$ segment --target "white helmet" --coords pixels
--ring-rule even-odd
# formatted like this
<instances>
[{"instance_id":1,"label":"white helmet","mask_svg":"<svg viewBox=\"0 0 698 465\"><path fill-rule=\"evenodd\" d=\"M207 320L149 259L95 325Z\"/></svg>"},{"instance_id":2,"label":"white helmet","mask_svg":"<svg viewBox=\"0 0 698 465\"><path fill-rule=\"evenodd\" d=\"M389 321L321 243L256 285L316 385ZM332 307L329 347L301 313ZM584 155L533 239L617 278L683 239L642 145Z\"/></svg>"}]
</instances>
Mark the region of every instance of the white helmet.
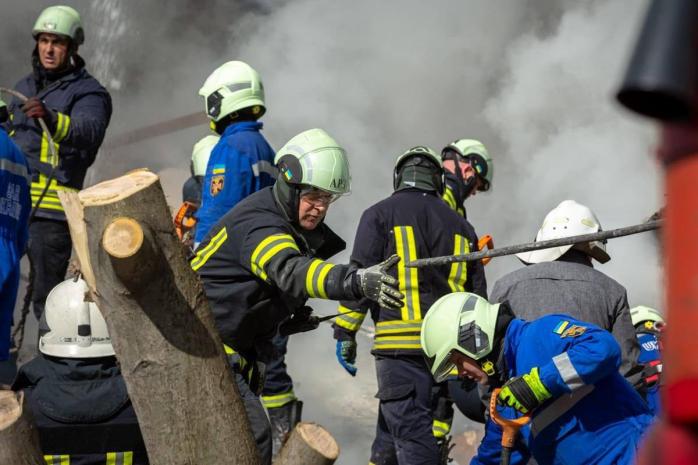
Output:
<instances>
[{"instance_id":1,"label":"white helmet","mask_svg":"<svg viewBox=\"0 0 698 465\"><path fill-rule=\"evenodd\" d=\"M264 95L264 88L259 74L249 65L240 61L229 61L219 67L211 73L199 91L199 95L203 97L207 116L216 123L228 115L244 108L251 107L254 113L261 117L265 110Z\"/></svg>"},{"instance_id":2,"label":"white helmet","mask_svg":"<svg viewBox=\"0 0 698 465\"><path fill-rule=\"evenodd\" d=\"M192 166L192 174L195 176L205 176L208 162L212 151L220 139L220 137L216 135L208 135L197 142L193 147L191 162Z\"/></svg>"},{"instance_id":3,"label":"white helmet","mask_svg":"<svg viewBox=\"0 0 698 465\"><path fill-rule=\"evenodd\" d=\"M115 355L106 323L96 304L84 300L89 288L83 279L76 280L70 279L58 284L48 295L45 308L46 318L50 331L40 338L39 351L45 355L67 358L94 358L111 356Z\"/></svg>"},{"instance_id":4,"label":"white helmet","mask_svg":"<svg viewBox=\"0 0 698 465\"><path fill-rule=\"evenodd\" d=\"M563 238L573 236L598 232L602 229L597 217L589 208L572 200L565 200L547 214L536 236L536 242ZM524 262L530 264L555 261L573 247L584 252L601 263L606 263L610 258L603 243L596 241L592 242L562 246L520 253L516 256Z\"/></svg>"}]
</instances>

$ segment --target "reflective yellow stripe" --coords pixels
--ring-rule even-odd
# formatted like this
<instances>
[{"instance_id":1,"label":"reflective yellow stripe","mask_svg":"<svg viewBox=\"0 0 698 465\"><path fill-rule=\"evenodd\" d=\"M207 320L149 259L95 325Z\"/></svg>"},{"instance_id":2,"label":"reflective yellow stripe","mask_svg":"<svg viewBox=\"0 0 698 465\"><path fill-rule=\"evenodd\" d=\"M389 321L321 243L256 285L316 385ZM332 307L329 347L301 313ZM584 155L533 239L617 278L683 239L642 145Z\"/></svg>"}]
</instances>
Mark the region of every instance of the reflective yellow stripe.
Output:
<instances>
[{"instance_id":1,"label":"reflective yellow stripe","mask_svg":"<svg viewBox=\"0 0 698 465\"><path fill-rule=\"evenodd\" d=\"M433 433L434 437L438 438L438 439L446 437L450 432L451 427L450 423L445 422L434 419L433 422Z\"/></svg>"},{"instance_id":2,"label":"reflective yellow stripe","mask_svg":"<svg viewBox=\"0 0 698 465\"><path fill-rule=\"evenodd\" d=\"M328 297L325 290L325 281L328 274L334 266L334 265L315 258L311 263L306 274L306 291L310 297L313 297L327 299Z\"/></svg>"},{"instance_id":3,"label":"reflective yellow stripe","mask_svg":"<svg viewBox=\"0 0 698 465\"><path fill-rule=\"evenodd\" d=\"M57 115L57 126L56 131L53 137L55 143L60 143L68 134L71 120L69 116L65 114L58 112Z\"/></svg>"},{"instance_id":4,"label":"reflective yellow stripe","mask_svg":"<svg viewBox=\"0 0 698 465\"><path fill-rule=\"evenodd\" d=\"M374 350L401 349L421 349L420 336L418 335L400 336L392 336L394 335L380 337L376 336L374 344Z\"/></svg>"},{"instance_id":5,"label":"reflective yellow stripe","mask_svg":"<svg viewBox=\"0 0 698 465\"><path fill-rule=\"evenodd\" d=\"M451 266L448 280L449 286L452 292L461 292L465 291L465 285L467 278L467 264L464 262L453 262ZM470 252L470 246L467 238L456 234L454 237L454 255L462 255Z\"/></svg>"},{"instance_id":6,"label":"reflective yellow stripe","mask_svg":"<svg viewBox=\"0 0 698 465\"><path fill-rule=\"evenodd\" d=\"M447 185L443 195L443 200L448 204L451 209L456 210L457 210L457 208L455 198L451 188Z\"/></svg>"},{"instance_id":7,"label":"reflective yellow stripe","mask_svg":"<svg viewBox=\"0 0 698 465\"><path fill-rule=\"evenodd\" d=\"M223 244L227 239L227 228L223 227L209 242L205 247L197 251L195 256L191 263L192 270L196 271L202 267L210 258Z\"/></svg>"},{"instance_id":8,"label":"reflective yellow stripe","mask_svg":"<svg viewBox=\"0 0 698 465\"><path fill-rule=\"evenodd\" d=\"M396 246L396 250L401 259L397 266L400 287L400 291L405 295L404 304L401 310L402 320L422 320L419 295L418 274L418 269L415 267L407 268L405 264L417 259L416 245L412 226L395 226L394 231Z\"/></svg>"},{"instance_id":9,"label":"reflective yellow stripe","mask_svg":"<svg viewBox=\"0 0 698 465\"><path fill-rule=\"evenodd\" d=\"M48 181L48 177L42 173L39 173L39 180L36 182L32 182L31 191L32 204L37 206L38 208L62 212L63 208L58 198L57 192L62 190L71 191L76 191L78 190L59 185L55 179L53 179L40 204L37 205L42 192ZM41 139L40 158L41 162L49 164L53 166L57 166L59 161L58 154L60 147L58 143L54 143L56 154L55 158L49 150L49 145L47 136L44 132Z\"/></svg>"},{"instance_id":10,"label":"reflective yellow stripe","mask_svg":"<svg viewBox=\"0 0 698 465\"><path fill-rule=\"evenodd\" d=\"M264 268L270 259L280 251L284 249L289 248L299 251L299 249L291 235L285 234L274 234L267 237L260 242L254 250L251 257L251 269L254 274L266 281L268 278Z\"/></svg>"},{"instance_id":11,"label":"reflective yellow stripe","mask_svg":"<svg viewBox=\"0 0 698 465\"><path fill-rule=\"evenodd\" d=\"M358 331L362 324L366 316L366 312L353 310L341 305L340 305L337 312L342 314L335 319L335 324L350 331L354 332Z\"/></svg>"},{"instance_id":12,"label":"reflective yellow stripe","mask_svg":"<svg viewBox=\"0 0 698 465\"><path fill-rule=\"evenodd\" d=\"M106 465L133 465L133 452L129 451L123 452L108 452L106 455Z\"/></svg>"},{"instance_id":13,"label":"reflective yellow stripe","mask_svg":"<svg viewBox=\"0 0 698 465\"><path fill-rule=\"evenodd\" d=\"M377 323L375 332L376 336L388 334L411 333L415 333L419 334L421 332L422 320L410 320L406 321L402 320L392 320L390 321L382 321Z\"/></svg>"},{"instance_id":14,"label":"reflective yellow stripe","mask_svg":"<svg viewBox=\"0 0 698 465\"><path fill-rule=\"evenodd\" d=\"M272 395L262 395L261 397L264 407L268 409L281 407L297 399L292 389L284 393Z\"/></svg>"},{"instance_id":15,"label":"reflective yellow stripe","mask_svg":"<svg viewBox=\"0 0 698 465\"><path fill-rule=\"evenodd\" d=\"M44 455L44 459L47 465L70 465L70 455Z\"/></svg>"}]
</instances>

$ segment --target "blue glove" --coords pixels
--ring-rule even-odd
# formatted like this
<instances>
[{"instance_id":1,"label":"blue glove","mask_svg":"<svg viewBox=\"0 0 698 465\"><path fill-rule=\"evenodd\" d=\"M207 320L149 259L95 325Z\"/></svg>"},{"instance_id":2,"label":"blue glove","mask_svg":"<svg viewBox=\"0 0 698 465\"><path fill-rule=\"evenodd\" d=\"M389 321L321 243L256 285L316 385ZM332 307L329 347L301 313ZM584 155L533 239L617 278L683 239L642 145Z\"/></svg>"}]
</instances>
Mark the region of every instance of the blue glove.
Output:
<instances>
[{"instance_id":1,"label":"blue glove","mask_svg":"<svg viewBox=\"0 0 698 465\"><path fill-rule=\"evenodd\" d=\"M357 343L353 340L338 340L336 344L336 356L340 364L351 376L355 376L357 371L355 364Z\"/></svg>"}]
</instances>

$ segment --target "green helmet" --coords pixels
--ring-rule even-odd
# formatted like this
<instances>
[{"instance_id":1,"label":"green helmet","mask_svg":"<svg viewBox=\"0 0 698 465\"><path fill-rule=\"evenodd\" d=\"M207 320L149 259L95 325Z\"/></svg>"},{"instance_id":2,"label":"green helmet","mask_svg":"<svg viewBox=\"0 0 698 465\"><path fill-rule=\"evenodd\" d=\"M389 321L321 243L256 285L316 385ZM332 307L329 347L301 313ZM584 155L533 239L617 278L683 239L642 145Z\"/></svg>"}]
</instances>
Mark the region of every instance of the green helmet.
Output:
<instances>
[{"instance_id":1,"label":"green helmet","mask_svg":"<svg viewBox=\"0 0 698 465\"><path fill-rule=\"evenodd\" d=\"M199 91L199 95L203 97L207 115L212 121L216 122L237 111L246 108L252 108L254 114L261 117L265 111L264 90L260 76L252 67L242 61L230 61L225 63L212 72Z\"/></svg>"},{"instance_id":2,"label":"green helmet","mask_svg":"<svg viewBox=\"0 0 698 465\"><path fill-rule=\"evenodd\" d=\"M426 357L432 374L437 382L443 382L455 367L449 360L451 353L457 351L477 361L484 359L493 351L493 347L500 304L491 304L485 299L475 294L463 292L456 292L444 296L437 300L430 308L423 321L421 333L421 345Z\"/></svg>"},{"instance_id":3,"label":"green helmet","mask_svg":"<svg viewBox=\"0 0 698 465\"><path fill-rule=\"evenodd\" d=\"M632 323L635 327L647 321L654 323L653 324L657 322L663 325L665 322L661 314L657 310L650 307L644 306L637 306L629 310L630 311Z\"/></svg>"},{"instance_id":4,"label":"green helmet","mask_svg":"<svg viewBox=\"0 0 698 465\"><path fill-rule=\"evenodd\" d=\"M429 190L436 190L439 194L443 194L443 189L445 184L442 159L430 148L426 146L415 146L405 151L396 159L393 174L393 186L396 191L401 188L414 187ZM407 162L414 157L419 157L433 162L434 166L430 167L415 168L411 173L406 176L410 179L405 179L403 171Z\"/></svg>"},{"instance_id":5,"label":"green helmet","mask_svg":"<svg viewBox=\"0 0 698 465\"><path fill-rule=\"evenodd\" d=\"M192 175L197 176L205 176L207 165L212 151L218 142L220 137L216 135L207 135L196 143L193 147L191 162L192 170Z\"/></svg>"},{"instance_id":6,"label":"green helmet","mask_svg":"<svg viewBox=\"0 0 698 465\"><path fill-rule=\"evenodd\" d=\"M8 107L7 106L7 105L5 101L4 102L0 96L0 109Z\"/></svg>"},{"instance_id":7,"label":"green helmet","mask_svg":"<svg viewBox=\"0 0 698 465\"><path fill-rule=\"evenodd\" d=\"M275 157L275 163L279 168L282 179L288 184L310 186L330 193L337 197L350 192L351 188L351 181L349 165L345 151L331 136L321 129L311 129L298 134L286 143L277 153Z\"/></svg>"},{"instance_id":8,"label":"green helmet","mask_svg":"<svg viewBox=\"0 0 698 465\"><path fill-rule=\"evenodd\" d=\"M485 191L489 190L493 176L493 161L486 148L482 142L471 139L459 139L445 147L442 152L442 157L446 155L450 149L459 155L470 162L482 181L483 185L480 190Z\"/></svg>"},{"instance_id":9,"label":"green helmet","mask_svg":"<svg viewBox=\"0 0 698 465\"><path fill-rule=\"evenodd\" d=\"M54 34L69 37L76 45L80 45L84 43L84 31L82 26L80 14L72 7L59 5L61 6L51 6L42 11L35 23L32 31L32 35L36 40L39 34L44 33Z\"/></svg>"}]
</instances>

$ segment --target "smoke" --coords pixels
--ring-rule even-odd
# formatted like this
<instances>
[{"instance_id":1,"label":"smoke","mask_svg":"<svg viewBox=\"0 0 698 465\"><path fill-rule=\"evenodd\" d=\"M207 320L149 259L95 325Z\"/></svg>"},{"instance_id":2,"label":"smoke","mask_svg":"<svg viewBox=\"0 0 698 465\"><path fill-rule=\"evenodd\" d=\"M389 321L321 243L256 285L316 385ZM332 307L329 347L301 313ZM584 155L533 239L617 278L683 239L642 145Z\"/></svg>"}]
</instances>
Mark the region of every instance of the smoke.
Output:
<instances>
[{"instance_id":1,"label":"smoke","mask_svg":"<svg viewBox=\"0 0 698 465\"><path fill-rule=\"evenodd\" d=\"M450 0L432 4L413 0L355 1L331 6L321 0L272 1L176 0L166 2L68 1L83 13L87 38L81 50L90 70L112 91L115 110L108 136L203 109L196 92L212 69L230 59L242 59L257 69L264 79L268 105L264 133L276 149L299 131L321 126L345 146L350 157L353 194L332 205L327 222L351 244L361 211L391 193L392 162L398 154L413 145L426 144L437 150L458 137L482 139L496 160L493 189L468 201L468 216L480 234L493 233L497 246L531 241L546 213L564 199L572 198L593 208L606 230L643 221L661 205L659 178L652 154L655 138L651 126L621 111L612 100L647 3L630 0L558 1ZM352 379L337 365L329 327L292 338L288 361L297 394L305 401L305 417L326 426L341 443L340 464L366 463L376 418L375 381L369 339L360 337L359 374ZM179 189L187 175L192 144L207 133L203 126L100 154L87 179L93 183L144 165L160 173L172 207L181 201ZM607 246L613 260L599 268L627 287L631 303L661 306L659 253L651 234L611 241ZM0 15L0 39L5 46L0 69L0 86L13 83L28 71L32 43L29 31L37 14L49 1L6 2ZM494 259L486 269L490 286L505 273L521 266L514 258ZM318 313L334 313L335 305L315 300ZM347 251L336 258L337 263L348 259Z\"/></svg>"}]
</instances>

